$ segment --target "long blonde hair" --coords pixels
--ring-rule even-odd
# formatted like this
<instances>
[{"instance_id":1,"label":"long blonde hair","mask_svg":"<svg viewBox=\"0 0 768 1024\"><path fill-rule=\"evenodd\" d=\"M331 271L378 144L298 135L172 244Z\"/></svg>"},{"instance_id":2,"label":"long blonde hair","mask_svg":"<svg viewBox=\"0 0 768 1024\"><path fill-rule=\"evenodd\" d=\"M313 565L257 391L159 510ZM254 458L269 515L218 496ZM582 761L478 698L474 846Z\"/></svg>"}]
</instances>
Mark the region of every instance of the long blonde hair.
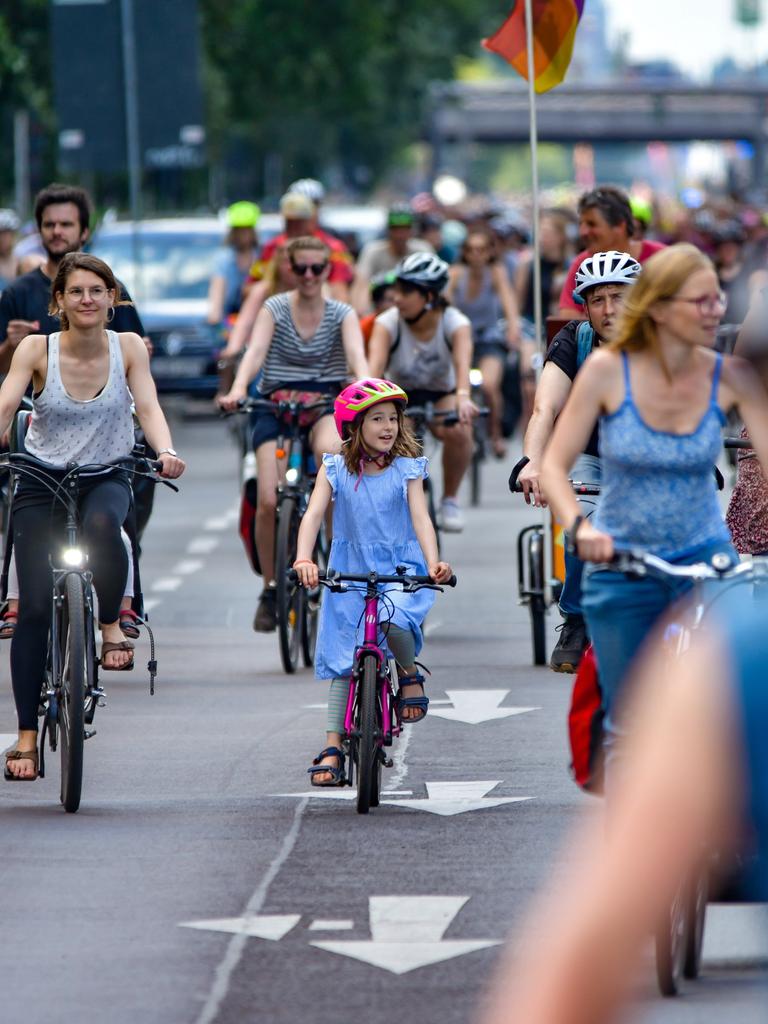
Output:
<instances>
[{"instance_id":1,"label":"long blonde hair","mask_svg":"<svg viewBox=\"0 0 768 1024\"><path fill-rule=\"evenodd\" d=\"M650 350L659 362L666 376L670 377L659 343L657 325L651 313L652 307L658 302L673 298L692 275L703 270L714 271L714 266L707 256L690 243L678 243L656 253L644 263L642 273L630 288L623 303L617 327L616 337L605 346L608 350L634 352Z\"/></svg>"}]
</instances>

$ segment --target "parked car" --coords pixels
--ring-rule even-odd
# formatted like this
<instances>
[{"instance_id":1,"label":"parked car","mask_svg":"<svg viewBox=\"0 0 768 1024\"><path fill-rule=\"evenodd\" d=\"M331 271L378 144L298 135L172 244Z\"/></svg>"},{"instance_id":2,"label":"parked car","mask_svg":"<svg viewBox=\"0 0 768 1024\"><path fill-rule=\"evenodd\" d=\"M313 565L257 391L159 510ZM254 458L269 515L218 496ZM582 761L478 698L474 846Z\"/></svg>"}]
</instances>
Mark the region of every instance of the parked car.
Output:
<instances>
[{"instance_id":1,"label":"parked car","mask_svg":"<svg viewBox=\"0 0 768 1024\"><path fill-rule=\"evenodd\" d=\"M215 394L217 384L216 358L223 343L219 328L207 324L207 300L209 281L215 261L224 243L225 225L215 217L189 217L173 219L150 219L139 222L114 222L100 226L88 247L91 252L107 262L131 294L153 345L152 371L159 391L192 393L202 396Z\"/></svg>"}]
</instances>

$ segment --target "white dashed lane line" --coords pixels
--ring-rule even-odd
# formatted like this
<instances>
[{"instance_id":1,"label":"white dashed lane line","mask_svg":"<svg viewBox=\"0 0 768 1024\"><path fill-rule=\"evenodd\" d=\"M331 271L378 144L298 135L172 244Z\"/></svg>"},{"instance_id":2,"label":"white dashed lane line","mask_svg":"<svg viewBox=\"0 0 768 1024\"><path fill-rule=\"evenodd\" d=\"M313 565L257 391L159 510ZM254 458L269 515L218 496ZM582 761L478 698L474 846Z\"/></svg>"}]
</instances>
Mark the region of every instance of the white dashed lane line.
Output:
<instances>
[{"instance_id":1,"label":"white dashed lane line","mask_svg":"<svg viewBox=\"0 0 768 1024\"><path fill-rule=\"evenodd\" d=\"M168 592L175 591L181 584L181 579L173 577L165 577L158 580L151 584L150 590L154 592Z\"/></svg>"},{"instance_id":2,"label":"white dashed lane line","mask_svg":"<svg viewBox=\"0 0 768 1024\"><path fill-rule=\"evenodd\" d=\"M192 574L201 570L204 566L204 562L200 560L194 560L190 559L181 562L176 565L172 571L175 574L183 576Z\"/></svg>"},{"instance_id":3,"label":"white dashed lane line","mask_svg":"<svg viewBox=\"0 0 768 1024\"><path fill-rule=\"evenodd\" d=\"M213 536L201 536L193 539L187 546L187 552L191 555L202 555L211 553L220 544L220 538Z\"/></svg>"}]
</instances>

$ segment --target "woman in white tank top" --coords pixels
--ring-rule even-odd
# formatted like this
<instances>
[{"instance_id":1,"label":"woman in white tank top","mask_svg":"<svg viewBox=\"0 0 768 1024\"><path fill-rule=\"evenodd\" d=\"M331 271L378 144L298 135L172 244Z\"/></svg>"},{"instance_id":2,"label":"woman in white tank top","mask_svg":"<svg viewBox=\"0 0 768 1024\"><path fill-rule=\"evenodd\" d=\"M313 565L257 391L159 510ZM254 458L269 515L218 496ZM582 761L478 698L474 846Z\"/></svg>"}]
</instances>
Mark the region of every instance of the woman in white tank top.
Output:
<instances>
[{"instance_id":1,"label":"woman in white tank top","mask_svg":"<svg viewBox=\"0 0 768 1024\"><path fill-rule=\"evenodd\" d=\"M95 256L71 252L63 258L52 284L51 312L61 318L62 331L51 336L29 335L20 342L0 394L0 434L6 433L19 403L31 383L33 394L33 416L26 443L29 452L50 465L49 475L63 477L67 463L105 463L129 454L133 446L132 400L148 441L158 453L163 477L176 478L186 466L173 449L170 431L158 401L144 343L136 333L115 334L107 329L119 293L111 269ZM50 580L49 555L57 535L51 528L54 500L50 492L29 479L21 480L14 496L14 548L19 578L19 616L11 647L11 670L19 730L17 746L6 754L6 779L32 780L37 777L36 729L40 682L44 674L50 615ZM133 646L120 631L118 614L127 574L127 555L119 532L131 502L130 486L125 471L115 470L81 477L78 504L99 604L103 669L122 670L132 664Z\"/></svg>"}]
</instances>

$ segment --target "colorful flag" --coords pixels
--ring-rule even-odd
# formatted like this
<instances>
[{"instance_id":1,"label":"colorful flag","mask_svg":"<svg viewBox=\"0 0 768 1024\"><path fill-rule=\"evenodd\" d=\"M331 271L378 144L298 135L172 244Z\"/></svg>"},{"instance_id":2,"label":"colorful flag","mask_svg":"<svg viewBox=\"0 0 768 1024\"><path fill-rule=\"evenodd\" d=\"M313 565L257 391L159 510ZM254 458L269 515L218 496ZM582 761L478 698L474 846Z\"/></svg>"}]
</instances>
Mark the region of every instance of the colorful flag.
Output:
<instances>
[{"instance_id":1,"label":"colorful flag","mask_svg":"<svg viewBox=\"0 0 768 1024\"><path fill-rule=\"evenodd\" d=\"M576 32L583 10L585 0L532 0L532 13L534 44L534 88L537 93L545 92L561 83L565 77L571 57ZM522 77L528 79L528 67L526 43L525 0L516 0L509 16L493 36L482 41L485 48L497 53L510 63Z\"/></svg>"}]
</instances>

